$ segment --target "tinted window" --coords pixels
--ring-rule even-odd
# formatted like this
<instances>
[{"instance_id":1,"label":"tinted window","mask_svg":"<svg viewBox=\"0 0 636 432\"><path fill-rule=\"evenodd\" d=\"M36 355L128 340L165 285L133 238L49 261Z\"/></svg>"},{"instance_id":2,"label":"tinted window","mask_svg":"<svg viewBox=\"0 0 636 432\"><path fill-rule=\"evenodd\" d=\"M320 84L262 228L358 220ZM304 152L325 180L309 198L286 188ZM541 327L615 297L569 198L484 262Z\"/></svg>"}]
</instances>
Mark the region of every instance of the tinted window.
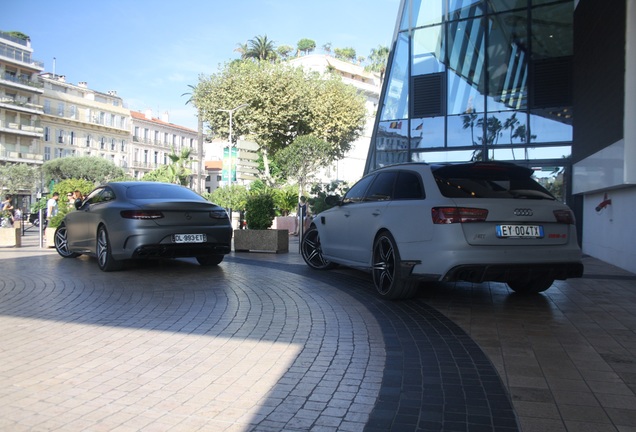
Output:
<instances>
[{"instance_id":1,"label":"tinted window","mask_svg":"<svg viewBox=\"0 0 636 432\"><path fill-rule=\"evenodd\" d=\"M450 165L433 170L437 185L444 196L452 198L514 198L537 199L555 199L551 194L531 177L533 170L513 165L499 164L489 164Z\"/></svg>"},{"instance_id":2,"label":"tinted window","mask_svg":"<svg viewBox=\"0 0 636 432\"><path fill-rule=\"evenodd\" d=\"M348 191L343 199L343 203L360 202L364 198L366 190L371 182L375 177L375 175L371 175L363 178L359 181Z\"/></svg>"},{"instance_id":3,"label":"tinted window","mask_svg":"<svg viewBox=\"0 0 636 432\"><path fill-rule=\"evenodd\" d=\"M395 180L397 176L397 172L383 172L378 174L366 193L365 201L375 201L388 200L392 199Z\"/></svg>"},{"instance_id":4,"label":"tinted window","mask_svg":"<svg viewBox=\"0 0 636 432\"><path fill-rule=\"evenodd\" d=\"M148 182L148 184L137 185L131 186L126 189L126 197L130 199L147 199L154 200L158 199L163 200L181 199L192 200L204 200L203 198L191 190L184 187L166 184Z\"/></svg>"},{"instance_id":5,"label":"tinted window","mask_svg":"<svg viewBox=\"0 0 636 432\"><path fill-rule=\"evenodd\" d=\"M98 203L103 201L101 197L102 192L103 194L104 188L98 188L91 192L86 199L85 202L92 204Z\"/></svg>"},{"instance_id":6,"label":"tinted window","mask_svg":"<svg viewBox=\"0 0 636 432\"><path fill-rule=\"evenodd\" d=\"M395 187L394 199L424 199L424 193L419 175L413 172L401 171L399 173Z\"/></svg>"}]
</instances>

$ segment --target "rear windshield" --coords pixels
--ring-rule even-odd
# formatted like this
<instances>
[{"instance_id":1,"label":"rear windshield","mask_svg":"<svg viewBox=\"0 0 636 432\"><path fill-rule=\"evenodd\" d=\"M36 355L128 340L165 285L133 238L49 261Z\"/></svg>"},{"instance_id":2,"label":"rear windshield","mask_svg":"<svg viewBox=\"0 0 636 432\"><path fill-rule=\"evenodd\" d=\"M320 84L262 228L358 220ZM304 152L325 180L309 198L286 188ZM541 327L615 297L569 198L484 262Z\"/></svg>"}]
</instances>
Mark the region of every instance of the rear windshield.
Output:
<instances>
[{"instance_id":1,"label":"rear windshield","mask_svg":"<svg viewBox=\"0 0 636 432\"><path fill-rule=\"evenodd\" d=\"M165 200L177 200L181 199L186 200L204 200L203 198L191 190L186 188L173 185L148 182L148 184L131 186L126 189L126 196L130 199L150 199L154 200L158 199Z\"/></svg>"},{"instance_id":2,"label":"rear windshield","mask_svg":"<svg viewBox=\"0 0 636 432\"><path fill-rule=\"evenodd\" d=\"M507 198L544 199L555 200L554 196L531 177L533 171L527 168L511 165L479 164L463 164L442 166L432 169L438 187L443 196L451 198Z\"/></svg>"}]
</instances>

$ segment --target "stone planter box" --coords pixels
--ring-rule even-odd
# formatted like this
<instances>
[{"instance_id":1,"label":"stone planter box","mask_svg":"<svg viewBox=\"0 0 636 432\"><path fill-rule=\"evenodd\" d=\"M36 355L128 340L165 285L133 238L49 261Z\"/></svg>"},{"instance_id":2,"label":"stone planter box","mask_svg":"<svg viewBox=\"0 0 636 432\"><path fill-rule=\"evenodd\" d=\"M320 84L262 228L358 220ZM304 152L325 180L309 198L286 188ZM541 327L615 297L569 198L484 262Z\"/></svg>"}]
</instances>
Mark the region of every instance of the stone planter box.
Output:
<instances>
[{"instance_id":1,"label":"stone planter box","mask_svg":"<svg viewBox=\"0 0 636 432\"><path fill-rule=\"evenodd\" d=\"M234 230L234 250L237 252L264 252L285 253L289 251L289 231L285 229L253 230L246 229L242 230Z\"/></svg>"},{"instance_id":2,"label":"stone planter box","mask_svg":"<svg viewBox=\"0 0 636 432\"><path fill-rule=\"evenodd\" d=\"M19 226L16 226L8 228L0 228L0 247L21 247L21 231Z\"/></svg>"}]
</instances>

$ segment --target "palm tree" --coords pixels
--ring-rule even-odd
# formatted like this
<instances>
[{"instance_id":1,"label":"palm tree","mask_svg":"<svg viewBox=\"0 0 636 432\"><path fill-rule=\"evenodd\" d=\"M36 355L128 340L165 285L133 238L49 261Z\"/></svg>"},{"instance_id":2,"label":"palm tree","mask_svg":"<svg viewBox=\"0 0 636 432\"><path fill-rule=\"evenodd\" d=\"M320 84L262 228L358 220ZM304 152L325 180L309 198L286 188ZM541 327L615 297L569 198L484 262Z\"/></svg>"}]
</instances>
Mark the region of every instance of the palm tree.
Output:
<instances>
[{"instance_id":1,"label":"palm tree","mask_svg":"<svg viewBox=\"0 0 636 432\"><path fill-rule=\"evenodd\" d=\"M277 58L277 55L274 42L268 39L266 35L262 36L257 36L253 39L250 39L247 44L247 50L243 56L244 59L251 58L261 61L274 60Z\"/></svg>"},{"instance_id":2,"label":"palm tree","mask_svg":"<svg viewBox=\"0 0 636 432\"><path fill-rule=\"evenodd\" d=\"M382 83L386 70L389 54L389 48L385 46L378 46L377 50L376 48L372 49L368 59L370 63L365 69L371 71L380 73L380 79Z\"/></svg>"},{"instance_id":3,"label":"palm tree","mask_svg":"<svg viewBox=\"0 0 636 432\"><path fill-rule=\"evenodd\" d=\"M240 53L242 59L247 59L246 54L248 50L248 45L249 44L245 43L244 44L238 43L236 49L235 47L234 51Z\"/></svg>"},{"instance_id":4,"label":"palm tree","mask_svg":"<svg viewBox=\"0 0 636 432\"><path fill-rule=\"evenodd\" d=\"M171 182L185 186L187 185L188 176L191 176L191 171L186 167L186 163L190 161L191 149L187 148L182 148L181 153L177 155L173 148L173 153L168 155L172 163L168 166Z\"/></svg>"},{"instance_id":5,"label":"palm tree","mask_svg":"<svg viewBox=\"0 0 636 432\"><path fill-rule=\"evenodd\" d=\"M185 104L191 104L197 109L198 127L198 132L197 136L198 144L197 148L198 152L198 160L197 158L198 165L197 172L198 170L197 188L197 192L202 193L202 161L204 156L203 153L203 114L202 109L198 107L196 102L195 97L196 86L188 85L192 91L182 94L182 96L189 96L189 97Z\"/></svg>"},{"instance_id":6,"label":"palm tree","mask_svg":"<svg viewBox=\"0 0 636 432\"><path fill-rule=\"evenodd\" d=\"M512 146L514 138L520 138L516 134L518 127L520 123L516 117L516 113L513 113L511 117L505 120L503 126L504 130L509 130L510 134L510 143ZM515 148L511 148L513 160L516 160L514 149Z\"/></svg>"}]
</instances>

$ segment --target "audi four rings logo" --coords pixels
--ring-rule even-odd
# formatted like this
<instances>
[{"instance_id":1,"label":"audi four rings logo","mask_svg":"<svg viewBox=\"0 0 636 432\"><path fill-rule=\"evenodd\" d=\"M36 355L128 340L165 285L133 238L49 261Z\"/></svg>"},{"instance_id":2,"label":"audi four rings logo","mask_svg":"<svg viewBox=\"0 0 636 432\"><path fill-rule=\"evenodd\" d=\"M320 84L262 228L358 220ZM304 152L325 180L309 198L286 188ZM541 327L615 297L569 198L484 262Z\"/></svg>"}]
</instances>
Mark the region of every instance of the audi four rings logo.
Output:
<instances>
[{"instance_id":1,"label":"audi four rings logo","mask_svg":"<svg viewBox=\"0 0 636 432\"><path fill-rule=\"evenodd\" d=\"M533 211L531 209L525 208L516 208L513 213L517 216L531 216L533 215Z\"/></svg>"}]
</instances>

